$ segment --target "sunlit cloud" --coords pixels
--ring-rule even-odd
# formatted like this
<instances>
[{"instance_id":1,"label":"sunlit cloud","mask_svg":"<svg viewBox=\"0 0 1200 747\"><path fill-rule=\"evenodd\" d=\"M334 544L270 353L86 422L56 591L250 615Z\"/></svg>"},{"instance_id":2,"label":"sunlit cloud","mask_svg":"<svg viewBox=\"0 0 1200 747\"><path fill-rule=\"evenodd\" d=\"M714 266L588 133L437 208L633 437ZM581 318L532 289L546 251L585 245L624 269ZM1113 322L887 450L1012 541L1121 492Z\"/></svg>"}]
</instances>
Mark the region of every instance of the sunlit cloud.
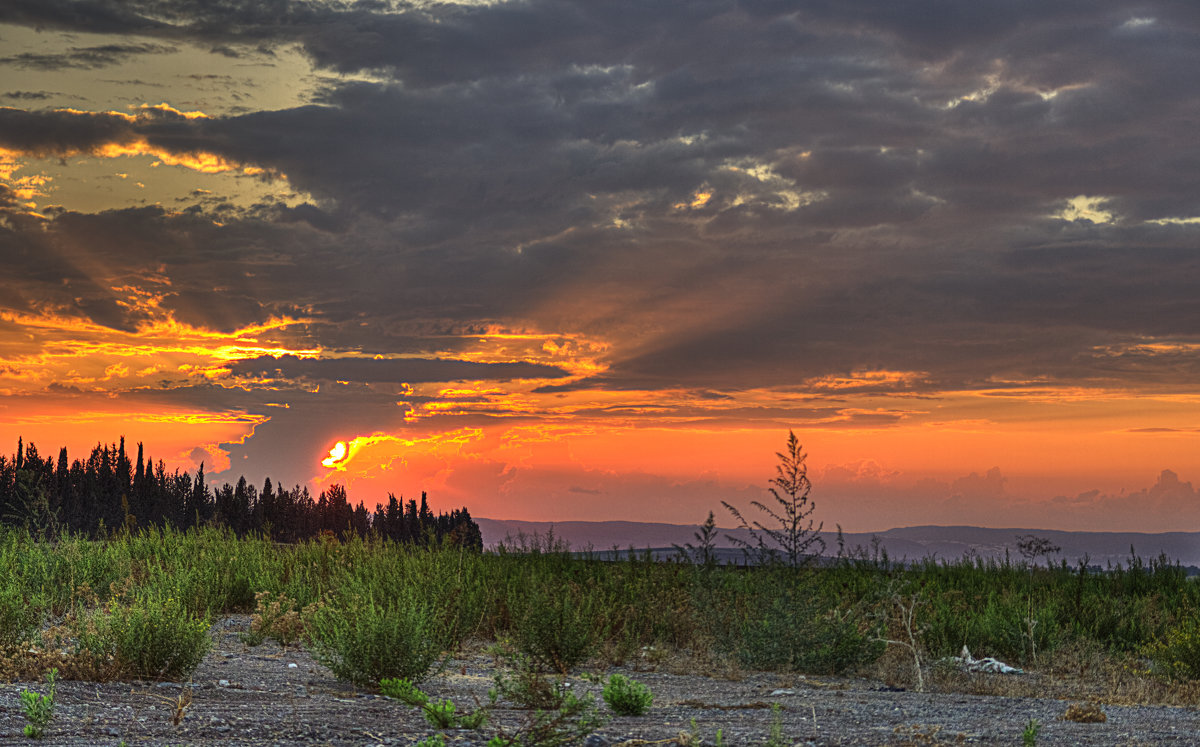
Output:
<instances>
[{"instance_id":1,"label":"sunlit cloud","mask_svg":"<svg viewBox=\"0 0 1200 747\"><path fill-rule=\"evenodd\" d=\"M1115 216L1112 211L1105 209L1110 200L1106 197L1080 195L1067 200L1066 206L1051 216L1066 221L1089 221L1095 224L1106 224L1114 222Z\"/></svg>"}]
</instances>

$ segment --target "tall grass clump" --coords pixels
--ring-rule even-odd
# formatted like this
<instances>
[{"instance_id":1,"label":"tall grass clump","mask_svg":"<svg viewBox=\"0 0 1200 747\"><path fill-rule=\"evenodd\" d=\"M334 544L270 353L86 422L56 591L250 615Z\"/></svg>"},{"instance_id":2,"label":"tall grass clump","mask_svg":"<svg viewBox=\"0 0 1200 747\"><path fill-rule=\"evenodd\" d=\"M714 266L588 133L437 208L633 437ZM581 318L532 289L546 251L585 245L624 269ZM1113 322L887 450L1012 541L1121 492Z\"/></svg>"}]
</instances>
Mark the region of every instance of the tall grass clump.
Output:
<instances>
[{"instance_id":1,"label":"tall grass clump","mask_svg":"<svg viewBox=\"0 0 1200 747\"><path fill-rule=\"evenodd\" d=\"M176 680L188 677L200 663L211 647L212 641L209 634L210 620L189 610L182 600L155 589L138 589L126 598L110 600L104 609L81 615L77 636L79 650L103 665L107 664L114 675Z\"/></svg>"},{"instance_id":2,"label":"tall grass clump","mask_svg":"<svg viewBox=\"0 0 1200 747\"><path fill-rule=\"evenodd\" d=\"M457 647L461 639L453 588L442 588L436 594L418 584L402 585L387 577L362 574L345 577L341 588L315 610L307 623L307 632L315 657L337 676L361 686L375 685L383 678L401 678L416 682L424 680L441 656ZM404 556L390 556L402 564ZM368 572L372 567L368 564L361 569Z\"/></svg>"}]
</instances>

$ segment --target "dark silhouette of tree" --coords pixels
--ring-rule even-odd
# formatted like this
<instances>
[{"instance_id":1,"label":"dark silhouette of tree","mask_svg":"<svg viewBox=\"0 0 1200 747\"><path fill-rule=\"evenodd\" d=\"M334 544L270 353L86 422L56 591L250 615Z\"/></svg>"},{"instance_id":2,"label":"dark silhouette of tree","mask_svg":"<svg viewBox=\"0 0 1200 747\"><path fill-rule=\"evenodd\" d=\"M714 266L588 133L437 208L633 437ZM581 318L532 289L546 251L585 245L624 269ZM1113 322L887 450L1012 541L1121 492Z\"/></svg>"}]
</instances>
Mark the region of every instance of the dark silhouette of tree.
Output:
<instances>
[{"instance_id":1,"label":"dark silhouette of tree","mask_svg":"<svg viewBox=\"0 0 1200 747\"><path fill-rule=\"evenodd\" d=\"M816 507L809 497L811 483L807 476L806 455L794 433L790 430L786 451L777 453L779 461L776 477L770 480L770 492L775 500L774 507L755 500L752 505L767 515L773 524L768 526L759 521L748 522L736 508L727 502L722 502L752 539L748 541L730 535L726 536L749 555L753 553L760 564L781 558L790 567L800 567L825 550L825 541L819 536L824 524L818 525L810 518Z\"/></svg>"},{"instance_id":2,"label":"dark silhouette of tree","mask_svg":"<svg viewBox=\"0 0 1200 747\"><path fill-rule=\"evenodd\" d=\"M41 458L35 445L19 439L16 453L10 458L0 455L0 523L24 527L41 536L56 536L61 530L93 537L135 528L213 526L227 527L239 535L256 534L281 542L298 542L326 532L340 538L374 535L395 542L448 542L481 551L482 535L466 508L436 515L429 507L426 495L406 503L392 494L372 512L361 500L352 505L344 485L330 485L314 500L306 487L281 488L267 478L260 492L243 478L210 490L202 463L194 475L178 469L169 474L163 461L153 462L139 442L135 461L128 458L123 436L116 444L97 444L86 459L70 461L66 448L59 449L57 460Z\"/></svg>"}]
</instances>

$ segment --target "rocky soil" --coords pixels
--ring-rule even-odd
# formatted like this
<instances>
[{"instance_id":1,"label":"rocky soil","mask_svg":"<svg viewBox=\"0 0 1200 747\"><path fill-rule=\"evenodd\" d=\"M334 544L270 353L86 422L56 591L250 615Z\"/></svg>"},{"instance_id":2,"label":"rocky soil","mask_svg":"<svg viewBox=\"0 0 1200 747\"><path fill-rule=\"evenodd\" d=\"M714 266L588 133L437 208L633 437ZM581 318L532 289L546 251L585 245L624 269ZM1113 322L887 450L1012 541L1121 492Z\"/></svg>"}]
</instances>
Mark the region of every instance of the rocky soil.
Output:
<instances>
[{"instance_id":1,"label":"rocky soil","mask_svg":"<svg viewBox=\"0 0 1200 747\"><path fill-rule=\"evenodd\" d=\"M1061 718L1071 702L1050 698L902 692L870 680L743 673L735 679L617 668L651 687L656 699L647 717L614 717L588 740L589 747L656 744L715 744L719 729L724 745L760 745L767 741L773 720L777 718L786 744L842 745L1021 744L1023 728L1033 718L1042 723L1037 745L1107 745L1200 744L1200 711L1194 708L1105 705L1106 723L1078 723ZM418 710L338 681L303 650L283 650L271 643L248 649L237 636L249 621L235 616L214 626L215 647L188 683L156 682L60 682L56 715L42 743L49 745L363 745L411 745L435 733ZM421 685L433 698L451 698L462 711L486 701L495 662L482 651L451 662L444 672ZM42 689L40 682L0 685L0 744L28 743L17 693L24 688ZM490 732L443 731L449 745L485 745ZM516 728L528 714L515 709L498 709L493 718L508 729ZM598 692L598 686L579 678L570 679L577 690Z\"/></svg>"}]
</instances>

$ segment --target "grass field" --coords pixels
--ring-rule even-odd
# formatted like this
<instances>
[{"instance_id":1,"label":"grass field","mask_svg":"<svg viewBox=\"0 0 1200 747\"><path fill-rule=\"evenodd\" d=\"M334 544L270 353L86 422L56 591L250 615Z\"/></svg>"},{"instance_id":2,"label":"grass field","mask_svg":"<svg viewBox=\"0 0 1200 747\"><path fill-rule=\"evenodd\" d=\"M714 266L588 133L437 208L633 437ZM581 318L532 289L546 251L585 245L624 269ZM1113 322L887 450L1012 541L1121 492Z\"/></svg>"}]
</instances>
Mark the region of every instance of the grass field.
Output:
<instances>
[{"instance_id":1,"label":"grass field","mask_svg":"<svg viewBox=\"0 0 1200 747\"><path fill-rule=\"evenodd\" d=\"M570 555L550 538L526 538L486 553L367 540L317 540L290 546L213 530L148 530L99 541L70 539L44 544L17 530L0 534L0 644L7 676L33 678L55 666L66 678L186 677L207 651L207 625L219 615L255 612L255 630L246 638L302 642L340 676L368 688L389 677L424 679L442 657L468 641L499 641L541 672L566 672L595 657L613 663L649 653L663 660L683 654L698 666L823 673L858 672L914 686L918 669L937 688L939 659L957 654L965 644L976 657L991 656L1034 671L1123 672L1126 679L1145 683L1142 697L1171 701L1200 676L1200 590L1178 567L1163 560L1131 562L1105 571L1021 562L930 563L901 568L883 558L845 558L820 569L748 568L658 561L636 556L614 563Z\"/></svg>"}]
</instances>

